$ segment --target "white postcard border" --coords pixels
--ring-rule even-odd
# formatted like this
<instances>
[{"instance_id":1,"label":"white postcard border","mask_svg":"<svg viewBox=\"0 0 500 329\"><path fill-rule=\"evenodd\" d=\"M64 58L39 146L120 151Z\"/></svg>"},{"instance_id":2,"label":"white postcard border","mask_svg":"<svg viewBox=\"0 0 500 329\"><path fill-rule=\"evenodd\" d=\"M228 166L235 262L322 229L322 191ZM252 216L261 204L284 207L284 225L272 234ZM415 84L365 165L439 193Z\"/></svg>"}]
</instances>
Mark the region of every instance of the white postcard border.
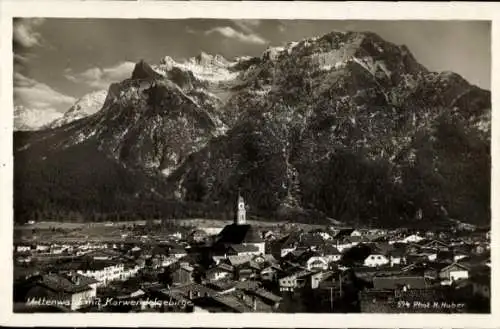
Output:
<instances>
[{"instance_id":1,"label":"white postcard border","mask_svg":"<svg viewBox=\"0 0 500 329\"><path fill-rule=\"evenodd\" d=\"M125 2L113 1L0 1L1 27L1 71L0 148L0 184L3 188L0 194L0 242L2 246L0 254L0 324L18 326L121 326L125 327L144 326L177 327L258 327L325 328L329 327L376 328L396 327L401 328L493 328L499 326L500 295L495 288L499 288L497 265L499 258L499 224L498 219L500 203L497 187L499 183L498 166L499 135L496 105L500 103L500 75L492 74L492 98L493 108L492 133L492 227L491 249L492 263L491 315L457 314L290 314L173 314L169 313L157 314L16 314L12 313L12 265L13 237L12 198L13 192L12 169L13 92L12 29L12 17L78 17L111 18L174 18L325 19L425 20L492 20L492 73L500 72L500 5L495 3L404 2L331 2L259 2L181 1L177 2L159 1Z\"/></svg>"}]
</instances>

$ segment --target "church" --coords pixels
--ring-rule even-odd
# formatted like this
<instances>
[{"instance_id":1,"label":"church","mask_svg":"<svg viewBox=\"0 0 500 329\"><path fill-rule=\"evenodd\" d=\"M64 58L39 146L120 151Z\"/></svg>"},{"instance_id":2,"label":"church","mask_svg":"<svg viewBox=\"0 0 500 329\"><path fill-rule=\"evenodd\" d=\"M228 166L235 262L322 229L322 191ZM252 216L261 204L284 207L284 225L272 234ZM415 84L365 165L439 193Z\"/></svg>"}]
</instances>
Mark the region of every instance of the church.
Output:
<instances>
[{"instance_id":1,"label":"church","mask_svg":"<svg viewBox=\"0 0 500 329\"><path fill-rule=\"evenodd\" d=\"M224 254L252 255L265 254L265 242L261 237L258 231L251 225L246 223L246 206L243 197L239 193L237 201L237 209L236 216L233 223L225 226L216 238L215 247L219 250L224 250Z\"/></svg>"}]
</instances>

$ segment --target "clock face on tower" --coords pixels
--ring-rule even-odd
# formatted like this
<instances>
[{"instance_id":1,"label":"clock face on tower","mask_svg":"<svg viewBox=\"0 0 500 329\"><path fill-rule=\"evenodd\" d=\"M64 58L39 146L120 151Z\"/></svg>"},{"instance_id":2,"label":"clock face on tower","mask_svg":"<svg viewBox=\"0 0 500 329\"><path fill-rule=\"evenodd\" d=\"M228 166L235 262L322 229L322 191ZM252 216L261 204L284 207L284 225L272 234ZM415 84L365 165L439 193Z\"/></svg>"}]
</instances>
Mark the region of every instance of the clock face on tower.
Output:
<instances>
[{"instance_id":1,"label":"clock face on tower","mask_svg":"<svg viewBox=\"0 0 500 329\"><path fill-rule=\"evenodd\" d=\"M239 203L238 207L239 207L240 210L244 210L245 208L244 203Z\"/></svg>"}]
</instances>

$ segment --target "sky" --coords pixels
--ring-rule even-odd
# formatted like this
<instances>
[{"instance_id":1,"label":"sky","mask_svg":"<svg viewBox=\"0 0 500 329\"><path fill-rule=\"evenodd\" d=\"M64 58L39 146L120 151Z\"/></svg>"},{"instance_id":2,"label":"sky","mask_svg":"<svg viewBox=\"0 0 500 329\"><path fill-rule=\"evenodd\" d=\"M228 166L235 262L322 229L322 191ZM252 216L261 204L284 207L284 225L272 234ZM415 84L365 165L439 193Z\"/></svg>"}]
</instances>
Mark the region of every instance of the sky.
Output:
<instances>
[{"instance_id":1,"label":"sky","mask_svg":"<svg viewBox=\"0 0 500 329\"><path fill-rule=\"evenodd\" d=\"M407 46L418 61L432 71L452 71L461 75L471 83L490 90L491 50L491 23L487 21L385 21L309 20L245 20L189 19L171 20L145 19L22 18L13 21L14 77L14 104L37 110L64 112L80 97L95 90L106 89L110 83L120 81L130 76L135 62L142 59L154 65L167 55L177 60L195 56L201 52L220 54L229 59L239 56L259 56L268 46L280 46L287 42L320 35L333 31L370 31L393 43Z\"/></svg>"}]
</instances>

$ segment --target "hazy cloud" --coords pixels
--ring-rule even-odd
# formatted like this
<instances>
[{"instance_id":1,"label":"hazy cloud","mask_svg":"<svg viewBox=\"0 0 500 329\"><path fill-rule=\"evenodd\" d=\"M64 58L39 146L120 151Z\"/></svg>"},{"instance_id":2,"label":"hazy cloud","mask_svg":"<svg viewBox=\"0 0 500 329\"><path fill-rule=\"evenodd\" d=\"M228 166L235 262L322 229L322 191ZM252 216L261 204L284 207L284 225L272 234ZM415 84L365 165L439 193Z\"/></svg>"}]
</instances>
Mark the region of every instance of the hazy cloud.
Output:
<instances>
[{"instance_id":1,"label":"hazy cloud","mask_svg":"<svg viewBox=\"0 0 500 329\"><path fill-rule=\"evenodd\" d=\"M254 44L264 44L267 42L265 39L254 33L248 33L240 32L229 26L222 27L217 27L209 30L204 33L208 35L213 34L218 34L223 36L229 38L245 43Z\"/></svg>"},{"instance_id":2,"label":"hazy cloud","mask_svg":"<svg viewBox=\"0 0 500 329\"><path fill-rule=\"evenodd\" d=\"M22 46L22 47L29 48L40 45L42 41L41 33L37 32L37 28L42 25L45 20L44 18L18 18L14 20L13 31L13 38L14 42Z\"/></svg>"},{"instance_id":3,"label":"hazy cloud","mask_svg":"<svg viewBox=\"0 0 500 329\"><path fill-rule=\"evenodd\" d=\"M106 68L94 67L79 73L73 73L70 69L66 71L65 77L72 82L84 84L95 89L107 89L111 83L119 82L131 76L135 63L131 62L123 62L114 66Z\"/></svg>"},{"instance_id":4,"label":"hazy cloud","mask_svg":"<svg viewBox=\"0 0 500 329\"><path fill-rule=\"evenodd\" d=\"M55 108L63 111L69 108L76 100L75 98L61 93L55 90L46 84L42 83L16 72L14 75L14 101L15 105L22 105L29 108L38 110L53 109Z\"/></svg>"},{"instance_id":5,"label":"hazy cloud","mask_svg":"<svg viewBox=\"0 0 500 329\"><path fill-rule=\"evenodd\" d=\"M186 27L186 32L190 34L195 34L198 32L196 31L190 27L188 27L190 26Z\"/></svg>"},{"instance_id":6,"label":"hazy cloud","mask_svg":"<svg viewBox=\"0 0 500 329\"><path fill-rule=\"evenodd\" d=\"M247 33L254 33L255 28L259 27L261 23L261 21L259 20L254 20L248 19L250 20L233 20L234 24L240 28L243 31Z\"/></svg>"},{"instance_id":7,"label":"hazy cloud","mask_svg":"<svg viewBox=\"0 0 500 329\"><path fill-rule=\"evenodd\" d=\"M19 64L25 64L27 63L29 59L27 55L15 54L14 55L14 63Z\"/></svg>"}]
</instances>

